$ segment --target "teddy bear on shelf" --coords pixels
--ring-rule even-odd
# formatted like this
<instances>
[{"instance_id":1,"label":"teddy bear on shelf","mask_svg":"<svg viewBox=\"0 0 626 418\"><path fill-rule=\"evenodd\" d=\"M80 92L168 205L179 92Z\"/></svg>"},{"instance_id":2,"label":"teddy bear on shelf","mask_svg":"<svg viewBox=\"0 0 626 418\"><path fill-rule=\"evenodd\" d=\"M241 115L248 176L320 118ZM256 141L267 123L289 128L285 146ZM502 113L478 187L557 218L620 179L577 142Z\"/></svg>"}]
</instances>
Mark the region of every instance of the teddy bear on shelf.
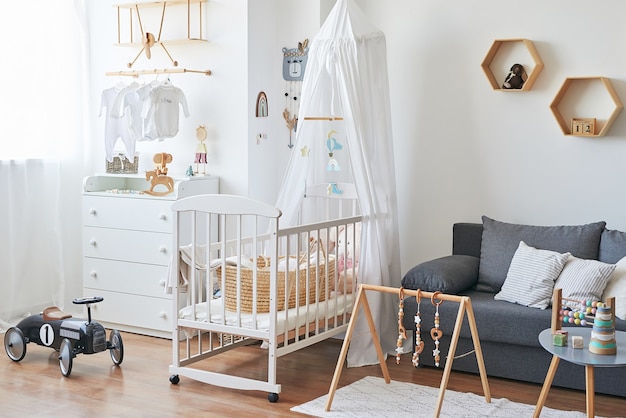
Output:
<instances>
[{"instance_id":1,"label":"teddy bear on shelf","mask_svg":"<svg viewBox=\"0 0 626 418\"><path fill-rule=\"evenodd\" d=\"M359 223L340 227L337 232L337 237L333 247L336 247L338 280L336 286L331 283L331 290L334 290L341 294L353 292L353 286L356 285L361 246L361 224Z\"/></svg>"},{"instance_id":2,"label":"teddy bear on shelf","mask_svg":"<svg viewBox=\"0 0 626 418\"><path fill-rule=\"evenodd\" d=\"M514 64L510 69L510 71L505 80L502 86L503 89L521 89L523 85L527 78L525 70L521 64Z\"/></svg>"}]
</instances>

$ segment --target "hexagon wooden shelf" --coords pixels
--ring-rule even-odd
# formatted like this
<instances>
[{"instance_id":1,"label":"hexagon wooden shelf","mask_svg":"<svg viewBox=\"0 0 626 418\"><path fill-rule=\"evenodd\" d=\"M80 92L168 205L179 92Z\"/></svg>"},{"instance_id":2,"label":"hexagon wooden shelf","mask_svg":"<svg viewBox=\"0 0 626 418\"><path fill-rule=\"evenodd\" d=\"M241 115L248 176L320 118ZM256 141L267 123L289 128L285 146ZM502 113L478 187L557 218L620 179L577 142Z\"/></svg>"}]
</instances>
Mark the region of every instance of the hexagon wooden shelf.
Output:
<instances>
[{"instance_id":1,"label":"hexagon wooden shelf","mask_svg":"<svg viewBox=\"0 0 626 418\"><path fill-rule=\"evenodd\" d=\"M482 63L481 66L491 85L494 90L503 91L513 91L511 92L527 91L531 89L539 74L543 68L544 64L532 41L520 38L521 39L513 39L495 40L492 45ZM501 87L502 83L498 81L492 69L492 65L503 48L501 47L515 47L518 43L524 46L533 62L533 67L527 73L527 78L521 89L505 89ZM504 76L501 80L504 81Z\"/></svg>"},{"instance_id":2,"label":"hexagon wooden shelf","mask_svg":"<svg viewBox=\"0 0 626 418\"><path fill-rule=\"evenodd\" d=\"M550 108L560 127L564 135L573 136L587 136L596 137L605 136L623 108L623 104L612 84L609 78L600 76L598 77L567 77L550 105ZM597 94L604 90L608 95L610 102L608 107L612 107L606 119L597 119L595 126L595 130L594 134L578 135L572 133L571 119L580 116L575 114L581 110L574 109L576 105L588 101L584 94L590 93L584 89L591 90L594 84L598 84L598 88L592 91Z\"/></svg>"}]
</instances>

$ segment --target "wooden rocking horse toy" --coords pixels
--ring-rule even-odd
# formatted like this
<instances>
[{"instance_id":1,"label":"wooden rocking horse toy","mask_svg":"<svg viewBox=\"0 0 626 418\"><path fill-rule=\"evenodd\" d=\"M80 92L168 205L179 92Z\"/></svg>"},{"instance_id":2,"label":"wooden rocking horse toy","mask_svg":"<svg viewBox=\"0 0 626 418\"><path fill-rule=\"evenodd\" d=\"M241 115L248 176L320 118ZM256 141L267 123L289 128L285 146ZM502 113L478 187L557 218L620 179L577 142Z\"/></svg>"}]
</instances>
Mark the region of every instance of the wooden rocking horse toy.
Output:
<instances>
[{"instance_id":1,"label":"wooden rocking horse toy","mask_svg":"<svg viewBox=\"0 0 626 418\"><path fill-rule=\"evenodd\" d=\"M174 181L171 177L167 176L167 169L166 165L171 162L173 158L171 154L165 153L159 153L154 155L153 160L156 164L155 170L146 171L146 180L150 180L151 186L149 190L144 191L144 193L157 196L162 196L173 192L174 188ZM154 190L157 185L164 185L167 190L163 191L156 191Z\"/></svg>"}]
</instances>

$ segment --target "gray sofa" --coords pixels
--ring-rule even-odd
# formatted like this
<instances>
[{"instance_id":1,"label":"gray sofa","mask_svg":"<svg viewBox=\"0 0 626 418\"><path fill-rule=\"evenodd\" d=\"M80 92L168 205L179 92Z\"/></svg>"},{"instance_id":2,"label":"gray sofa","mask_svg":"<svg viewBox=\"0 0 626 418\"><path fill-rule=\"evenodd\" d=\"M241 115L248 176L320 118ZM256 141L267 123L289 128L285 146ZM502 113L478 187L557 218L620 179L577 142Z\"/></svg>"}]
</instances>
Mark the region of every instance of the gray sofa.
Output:
<instances>
[{"instance_id":1,"label":"gray sofa","mask_svg":"<svg viewBox=\"0 0 626 418\"><path fill-rule=\"evenodd\" d=\"M626 233L607 229L604 222L575 226L562 226L546 227L510 224L483 217L483 223L458 223L453 225L453 242L452 255L421 263L408 271L402 280L403 287L415 290L434 291L469 296L474 312L487 374L492 376L542 384L549 367L551 356L538 343L538 333L551 326L551 308L543 309L529 307L507 301L494 299L505 279L512 259L521 240L534 247L570 254L583 259L593 259L613 264L626 256ZM597 368L595 372L595 388L597 392L626 397L626 368ZM478 373L469 326L465 315L452 370ZM434 344L428 333L433 326L434 306L424 298L420 304L422 337L425 347L420 359L420 366L434 366L432 352ZM584 367L561 361L552 385L582 390L586 389ZM440 327L444 333L440 347L443 368L458 310L458 303L445 302L440 305ZM414 317L418 306L415 298L408 296L405 300L403 325L408 331L415 330ZM615 318L616 330L626 331L626 321Z\"/></svg>"}]
</instances>

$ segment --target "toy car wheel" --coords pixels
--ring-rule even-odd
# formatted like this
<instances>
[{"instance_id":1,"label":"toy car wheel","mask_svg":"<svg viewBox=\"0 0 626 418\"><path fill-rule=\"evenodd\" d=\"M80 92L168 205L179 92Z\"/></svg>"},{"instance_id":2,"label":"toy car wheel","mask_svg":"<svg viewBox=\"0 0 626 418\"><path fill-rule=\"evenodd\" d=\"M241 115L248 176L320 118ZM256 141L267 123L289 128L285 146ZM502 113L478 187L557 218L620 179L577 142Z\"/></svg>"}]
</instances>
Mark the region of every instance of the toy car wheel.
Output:
<instances>
[{"instance_id":1,"label":"toy car wheel","mask_svg":"<svg viewBox=\"0 0 626 418\"><path fill-rule=\"evenodd\" d=\"M110 334L109 343L110 347L110 355L112 360L114 364L119 365L122 363L124 355L124 350L123 343L121 335L118 330L112 330Z\"/></svg>"},{"instance_id":2,"label":"toy car wheel","mask_svg":"<svg viewBox=\"0 0 626 418\"><path fill-rule=\"evenodd\" d=\"M17 362L21 361L24 357L26 353L26 341L24 336L22 332L19 328L12 327L7 330L4 337L4 342L5 350L10 359Z\"/></svg>"},{"instance_id":3,"label":"toy car wheel","mask_svg":"<svg viewBox=\"0 0 626 418\"><path fill-rule=\"evenodd\" d=\"M72 345L70 339L64 338L61 343L59 350L59 361L60 367L62 374L66 377L70 375L72 369L73 359L73 350Z\"/></svg>"}]
</instances>

